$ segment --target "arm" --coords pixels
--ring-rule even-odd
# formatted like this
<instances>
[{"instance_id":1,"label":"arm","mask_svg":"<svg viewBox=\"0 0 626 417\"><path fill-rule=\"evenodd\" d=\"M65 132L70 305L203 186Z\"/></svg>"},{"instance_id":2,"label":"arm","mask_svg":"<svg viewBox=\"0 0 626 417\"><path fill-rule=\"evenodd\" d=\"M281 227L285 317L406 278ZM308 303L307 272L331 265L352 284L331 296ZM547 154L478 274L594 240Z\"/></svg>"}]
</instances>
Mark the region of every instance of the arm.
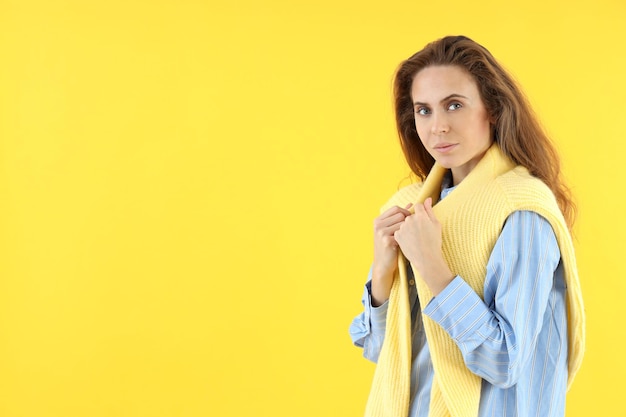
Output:
<instances>
[{"instance_id":1,"label":"arm","mask_svg":"<svg viewBox=\"0 0 626 417\"><path fill-rule=\"evenodd\" d=\"M424 312L442 326L456 342L462 352L467 368L492 384L505 388L514 385L525 368L529 366L547 315L553 312L548 310L554 283L554 275L560 260L560 254L554 233L549 223L536 213L522 211L511 214L508 219L490 257L485 284L485 302L458 276L425 307ZM548 322L565 322L547 317ZM556 331L566 332L566 326Z\"/></svg>"},{"instance_id":2,"label":"arm","mask_svg":"<svg viewBox=\"0 0 626 417\"><path fill-rule=\"evenodd\" d=\"M412 206L409 204L404 208L393 206L387 209L374 220L374 259L362 299L364 307L364 312L355 318L350 327L350 332L354 345L364 348L363 356L376 363L384 340L386 322L387 304L397 266L397 252L398 244L395 239L394 234L400 227L407 216L411 214L408 209Z\"/></svg>"}]
</instances>

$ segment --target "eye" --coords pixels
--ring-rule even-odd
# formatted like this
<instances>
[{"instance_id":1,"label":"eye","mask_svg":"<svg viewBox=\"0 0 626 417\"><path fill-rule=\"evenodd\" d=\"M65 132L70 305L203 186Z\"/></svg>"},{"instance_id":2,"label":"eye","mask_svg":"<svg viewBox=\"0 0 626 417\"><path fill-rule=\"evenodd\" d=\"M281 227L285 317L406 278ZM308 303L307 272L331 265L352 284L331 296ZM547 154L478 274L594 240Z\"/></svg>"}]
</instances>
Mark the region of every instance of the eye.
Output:
<instances>
[{"instance_id":1,"label":"eye","mask_svg":"<svg viewBox=\"0 0 626 417\"><path fill-rule=\"evenodd\" d=\"M462 107L461 103L455 102L448 104L448 110L449 110L453 111L458 109Z\"/></svg>"},{"instance_id":2,"label":"eye","mask_svg":"<svg viewBox=\"0 0 626 417\"><path fill-rule=\"evenodd\" d=\"M424 107L417 107L415 113L422 116L424 116L430 114L430 110L428 108Z\"/></svg>"}]
</instances>

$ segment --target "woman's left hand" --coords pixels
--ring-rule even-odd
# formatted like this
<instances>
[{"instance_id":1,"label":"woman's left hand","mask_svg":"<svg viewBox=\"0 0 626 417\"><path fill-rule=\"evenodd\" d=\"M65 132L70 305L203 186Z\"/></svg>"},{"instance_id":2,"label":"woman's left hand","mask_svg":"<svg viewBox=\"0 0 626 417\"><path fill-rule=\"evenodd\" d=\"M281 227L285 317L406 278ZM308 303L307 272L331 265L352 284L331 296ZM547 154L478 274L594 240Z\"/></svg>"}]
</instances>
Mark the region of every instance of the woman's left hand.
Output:
<instances>
[{"instance_id":1,"label":"woman's left hand","mask_svg":"<svg viewBox=\"0 0 626 417\"><path fill-rule=\"evenodd\" d=\"M442 249L442 228L432 209L432 199L428 198L423 204L414 204L415 213L407 217L399 230L395 232L394 236L402 251L405 256L417 270L435 296L442 291L455 277L449 268L443 256Z\"/></svg>"}]
</instances>

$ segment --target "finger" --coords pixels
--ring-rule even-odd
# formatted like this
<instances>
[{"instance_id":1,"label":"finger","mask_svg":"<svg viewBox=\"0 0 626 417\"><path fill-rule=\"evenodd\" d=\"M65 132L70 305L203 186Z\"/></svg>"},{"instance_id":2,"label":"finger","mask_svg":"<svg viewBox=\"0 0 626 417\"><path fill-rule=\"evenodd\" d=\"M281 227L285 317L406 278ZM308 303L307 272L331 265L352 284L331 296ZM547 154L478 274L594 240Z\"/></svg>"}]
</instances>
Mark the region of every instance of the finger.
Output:
<instances>
[{"instance_id":1,"label":"finger","mask_svg":"<svg viewBox=\"0 0 626 417\"><path fill-rule=\"evenodd\" d=\"M428 213L432 210L432 199L433 198L429 197L424 201L423 207L424 205L425 212Z\"/></svg>"},{"instance_id":2,"label":"finger","mask_svg":"<svg viewBox=\"0 0 626 417\"><path fill-rule=\"evenodd\" d=\"M402 213L397 213L389 217L383 218L377 218L374 223L375 229L387 228L388 227L397 224L401 224L405 220L406 216Z\"/></svg>"},{"instance_id":3,"label":"finger","mask_svg":"<svg viewBox=\"0 0 626 417\"><path fill-rule=\"evenodd\" d=\"M391 225L381 230L382 233L380 234L383 236L393 236L395 232L399 230L401 228L402 224L403 223L398 223Z\"/></svg>"},{"instance_id":4,"label":"finger","mask_svg":"<svg viewBox=\"0 0 626 417\"><path fill-rule=\"evenodd\" d=\"M418 203L414 205L414 214L418 216L426 214L425 213L425 209L424 204L422 204Z\"/></svg>"},{"instance_id":5,"label":"finger","mask_svg":"<svg viewBox=\"0 0 626 417\"><path fill-rule=\"evenodd\" d=\"M395 240L397 246L399 247L403 246L402 245L403 238L406 238L406 236L403 236L403 231L401 230L396 230L393 235L393 239Z\"/></svg>"},{"instance_id":6,"label":"finger","mask_svg":"<svg viewBox=\"0 0 626 417\"><path fill-rule=\"evenodd\" d=\"M393 235L390 235L385 238L384 237L383 243L382 241L384 247L395 249L398 245Z\"/></svg>"},{"instance_id":7,"label":"finger","mask_svg":"<svg viewBox=\"0 0 626 417\"><path fill-rule=\"evenodd\" d=\"M401 213L405 215L405 217L411 214L411 211L409 210L412 205L412 203L408 203L404 208L397 206L395 206L398 210Z\"/></svg>"},{"instance_id":8,"label":"finger","mask_svg":"<svg viewBox=\"0 0 626 417\"><path fill-rule=\"evenodd\" d=\"M399 222L401 223L397 223L384 227L380 227L374 230L374 236L375 240L384 244L387 239L391 237L393 240L394 233L399 230L402 226L404 222Z\"/></svg>"},{"instance_id":9,"label":"finger","mask_svg":"<svg viewBox=\"0 0 626 417\"><path fill-rule=\"evenodd\" d=\"M386 211L382 214L376 218L376 222L381 223L379 224L387 225L402 221L412 213L405 209L396 206L396 207Z\"/></svg>"},{"instance_id":10,"label":"finger","mask_svg":"<svg viewBox=\"0 0 626 417\"><path fill-rule=\"evenodd\" d=\"M434 221L437 221L437 219L433 211L432 206L432 198L428 197L424 203L424 209L429 218Z\"/></svg>"},{"instance_id":11,"label":"finger","mask_svg":"<svg viewBox=\"0 0 626 417\"><path fill-rule=\"evenodd\" d=\"M399 212L403 212L405 213L409 210L407 209L396 205L391 207L382 213L381 216L390 215Z\"/></svg>"}]
</instances>

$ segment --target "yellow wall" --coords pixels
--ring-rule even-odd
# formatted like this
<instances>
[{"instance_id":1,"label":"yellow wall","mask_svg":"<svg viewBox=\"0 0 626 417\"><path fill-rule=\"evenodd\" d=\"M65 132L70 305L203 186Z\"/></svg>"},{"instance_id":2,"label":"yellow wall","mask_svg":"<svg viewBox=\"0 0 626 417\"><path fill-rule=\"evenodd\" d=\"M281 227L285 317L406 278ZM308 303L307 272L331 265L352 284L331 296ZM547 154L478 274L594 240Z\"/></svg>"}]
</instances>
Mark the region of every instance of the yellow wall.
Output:
<instances>
[{"instance_id":1,"label":"yellow wall","mask_svg":"<svg viewBox=\"0 0 626 417\"><path fill-rule=\"evenodd\" d=\"M530 0L518 7L501 1L395 2L332 1L68 0L1 0L0 9L0 415L4 417L165 416L361 416L373 369L351 345L346 328L360 309L359 300L371 257L371 223L380 205L408 172L396 142L390 106L390 80L397 63L432 39L461 32L484 44L517 76L562 151L565 171L580 202L577 250L588 315L588 354L568 401L568 416L606 416L620 413L626 363L623 356L626 284L622 250L625 234L623 186L626 10L623 0L585 2Z\"/></svg>"}]
</instances>

